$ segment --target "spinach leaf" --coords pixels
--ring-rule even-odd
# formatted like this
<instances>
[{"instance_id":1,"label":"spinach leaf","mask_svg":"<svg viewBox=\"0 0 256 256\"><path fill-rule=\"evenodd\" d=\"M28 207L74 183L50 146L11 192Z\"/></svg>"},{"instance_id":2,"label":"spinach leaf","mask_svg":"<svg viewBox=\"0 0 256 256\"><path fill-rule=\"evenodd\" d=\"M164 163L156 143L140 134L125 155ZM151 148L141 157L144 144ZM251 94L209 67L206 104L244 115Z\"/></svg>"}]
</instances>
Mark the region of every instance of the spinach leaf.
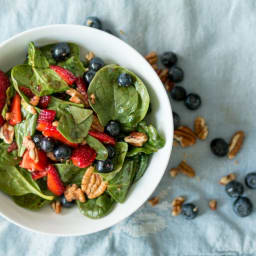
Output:
<instances>
[{"instance_id":1,"label":"spinach leaf","mask_svg":"<svg viewBox=\"0 0 256 256\"><path fill-rule=\"evenodd\" d=\"M114 168L112 172L106 173L99 173L103 178L103 179L107 181L112 179L121 169L122 167L127 153L128 147L127 143L123 142L117 142L115 146L115 157L113 158L113 162Z\"/></svg>"},{"instance_id":2,"label":"spinach leaf","mask_svg":"<svg viewBox=\"0 0 256 256\"><path fill-rule=\"evenodd\" d=\"M32 210L36 211L41 209L42 208L46 205L50 203L50 201L48 200L46 200L34 194L25 194L27 195L19 196L14 196L12 197L15 203L21 207L31 210Z\"/></svg>"},{"instance_id":3,"label":"spinach leaf","mask_svg":"<svg viewBox=\"0 0 256 256\"><path fill-rule=\"evenodd\" d=\"M37 114L32 114L28 113L25 120L24 120L20 123L15 125L14 129L15 131L15 137L16 143L18 147L18 156L21 157L24 153L26 148L25 148L23 144L23 140L25 136L33 136L35 132L36 128L37 120Z\"/></svg>"},{"instance_id":4,"label":"spinach leaf","mask_svg":"<svg viewBox=\"0 0 256 256\"><path fill-rule=\"evenodd\" d=\"M151 154L154 152L156 152L165 145L165 141L164 139L157 131L152 125L147 126L145 122L143 121L144 122L140 122L138 126L138 131L141 132L146 133L148 137L148 141L142 146L144 147L133 147L127 154L128 157L131 157L136 155L140 153Z\"/></svg>"},{"instance_id":5,"label":"spinach leaf","mask_svg":"<svg viewBox=\"0 0 256 256\"><path fill-rule=\"evenodd\" d=\"M42 193L37 183L32 179L31 175L27 170L19 169L13 166L0 166L0 190L8 195L13 196L22 196L28 194L34 194L44 199L49 200L53 200L54 198L53 196L49 196Z\"/></svg>"},{"instance_id":6,"label":"spinach leaf","mask_svg":"<svg viewBox=\"0 0 256 256\"><path fill-rule=\"evenodd\" d=\"M53 96L51 96L51 98L50 102L48 106L48 109L55 110L57 115L56 117L59 119L63 108L69 106L73 106L77 107L84 108L83 104L78 104L71 102L62 100Z\"/></svg>"},{"instance_id":7,"label":"spinach leaf","mask_svg":"<svg viewBox=\"0 0 256 256\"><path fill-rule=\"evenodd\" d=\"M6 102L2 110L2 113L1 113L4 118L5 118L6 114L8 111L8 109L11 103L11 100L15 93L15 91L13 87L14 86L9 86L6 91Z\"/></svg>"},{"instance_id":8,"label":"spinach leaf","mask_svg":"<svg viewBox=\"0 0 256 256\"><path fill-rule=\"evenodd\" d=\"M60 175L62 181L67 184L76 184L80 186L84 174L86 170L86 168L82 168L82 169L73 165L72 163L64 163L60 164L55 164L55 166L57 169Z\"/></svg>"},{"instance_id":9,"label":"spinach leaf","mask_svg":"<svg viewBox=\"0 0 256 256\"><path fill-rule=\"evenodd\" d=\"M73 73L76 77L82 77L85 71L85 68L83 64L77 56L72 56L65 61L61 62L58 63L58 65L68 70Z\"/></svg>"},{"instance_id":10,"label":"spinach leaf","mask_svg":"<svg viewBox=\"0 0 256 256\"><path fill-rule=\"evenodd\" d=\"M20 161L20 160L17 155L17 150L11 151L13 152L8 152L7 150L9 146L9 145L4 143L0 143L0 166L13 166L17 165Z\"/></svg>"},{"instance_id":11,"label":"spinach leaf","mask_svg":"<svg viewBox=\"0 0 256 256\"><path fill-rule=\"evenodd\" d=\"M56 63L55 59L52 56L52 49L55 44L48 44L50 45L43 46L39 48L44 56L46 57L50 65L55 65ZM70 56L73 57L71 56L79 57L80 53L80 51L79 46L73 43L68 43L71 52Z\"/></svg>"},{"instance_id":12,"label":"spinach leaf","mask_svg":"<svg viewBox=\"0 0 256 256\"><path fill-rule=\"evenodd\" d=\"M116 202L122 203L124 202L127 196L130 187L132 183L138 166L137 164L138 163L133 160L126 160L120 172L116 174L116 176L108 182L108 186L107 191Z\"/></svg>"},{"instance_id":13,"label":"spinach leaf","mask_svg":"<svg viewBox=\"0 0 256 256\"><path fill-rule=\"evenodd\" d=\"M49 64L46 57L42 54L39 48L36 48L34 43L32 42L30 42L28 46L28 64L32 66L32 67L41 68L48 68L49 66Z\"/></svg>"},{"instance_id":14,"label":"spinach leaf","mask_svg":"<svg viewBox=\"0 0 256 256\"><path fill-rule=\"evenodd\" d=\"M108 155L108 152L106 148L100 141L93 137L89 135L87 135L86 140L87 144L96 151L97 154L96 159L99 160L103 160L103 161L107 159Z\"/></svg>"},{"instance_id":15,"label":"spinach leaf","mask_svg":"<svg viewBox=\"0 0 256 256\"><path fill-rule=\"evenodd\" d=\"M81 213L86 216L90 218L95 219L101 218L105 216L112 210L115 203L115 201L107 194L105 193L99 197L95 199L89 199L87 202L83 203L79 202L81 201L77 201L77 205Z\"/></svg>"},{"instance_id":16,"label":"spinach leaf","mask_svg":"<svg viewBox=\"0 0 256 256\"><path fill-rule=\"evenodd\" d=\"M137 182L144 174L147 168L149 161L150 156L146 154L143 154L142 152L142 154L135 156L139 158L139 164L135 174L134 181L132 182Z\"/></svg>"},{"instance_id":17,"label":"spinach leaf","mask_svg":"<svg viewBox=\"0 0 256 256\"><path fill-rule=\"evenodd\" d=\"M124 68L117 65L107 65L101 69L97 72L88 89L88 95L94 94L96 98L94 105L90 100L90 105L97 114L100 121L103 126L105 126L109 120L118 120L122 125L123 129L128 130L134 129L139 122L144 118L147 112L149 105L150 99L146 87L142 81L132 72ZM120 87L118 84L118 78L121 73L126 73L130 74L134 82L134 86L125 87Z\"/></svg>"},{"instance_id":18,"label":"spinach leaf","mask_svg":"<svg viewBox=\"0 0 256 256\"><path fill-rule=\"evenodd\" d=\"M60 115L59 123L57 128L60 133L68 140L71 142L76 143L82 143L83 141L86 137L91 126L93 118L92 114L93 112L92 110L86 109L78 108L74 106L69 106L62 110L58 110L62 112Z\"/></svg>"},{"instance_id":19,"label":"spinach leaf","mask_svg":"<svg viewBox=\"0 0 256 256\"><path fill-rule=\"evenodd\" d=\"M19 90L19 86L24 86L30 88L32 92L36 95L41 96L53 94L53 93L64 92L69 89L68 84L63 80L61 78L55 71L49 68L34 68L29 65L22 64L24 65L18 65L13 68L11 74L13 84L16 90L23 98L27 99L23 93Z\"/></svg>"}]
</instances>

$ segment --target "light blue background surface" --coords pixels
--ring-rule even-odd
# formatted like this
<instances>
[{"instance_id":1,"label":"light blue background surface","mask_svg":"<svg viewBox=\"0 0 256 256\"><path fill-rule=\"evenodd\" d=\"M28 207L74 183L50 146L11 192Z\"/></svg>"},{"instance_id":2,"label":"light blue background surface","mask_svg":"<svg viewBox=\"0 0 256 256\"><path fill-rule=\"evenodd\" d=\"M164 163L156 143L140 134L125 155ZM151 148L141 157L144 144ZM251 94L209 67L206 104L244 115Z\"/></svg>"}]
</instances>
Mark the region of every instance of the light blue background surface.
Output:
<instances>
[{"instance_id":1,"label":"light blue background surface","mask_svg":"<svg viewBox=\"0 0 256 256\"><path fill-rule=\"evenodd\" d=\"M199 142L193 147L185 150L174 148L169 167L174 166L185 157L183 152L187 152L187 160L195 169L200 179L189 179L182 176L172 179L167 172L158 188L154 194L160 197L160 204L153 208L146 204L128 219L109 229L92 235L73 238L59 238L32 233L19 228L0 217L0 255L30 256L83 255L178 255L182 256L213 255L256 255L256 213L245 219L236 218L231 209L232 201L225 194L218 181L221 176L233 171L238 174L238 179L242 180L246 173L255 170L255 149L256 137L255 133L256 57L256 2L252 0L243 1L211 0L200 1L170 0L147 0L143 1L107 0L96 1L68 0L0 0L0 42L22 31L39 26L58 23L83 24L87 15L97 15L102 19L103 23L142 54L155 50L159 52L171 49L179 54L179 64L185 71L184 87L191 92L197 92L202 96L203 104L199 111L193 112L186 110L182 103L172 103L173 109L180 114L183 124L191 126L195 117L200 115L205 117L209 126L209 136L207 141ZM209 142L215 137L221 136L227 139L238 129L244 130L247 136L243 150L236 159L238 164L227 159L217 159L210 153ZM172 218L170 203L176 195L185 195L189 200L198 203L201 215L193 221L186 221L181 217ZM211 212L208 208L208 199L216 198L220 204L217 212ZM256 192L246 190L246 194L250 196L256 206ZM120 30L125 31L124 35L120 35Z\"/></svg>"}]
</instances>

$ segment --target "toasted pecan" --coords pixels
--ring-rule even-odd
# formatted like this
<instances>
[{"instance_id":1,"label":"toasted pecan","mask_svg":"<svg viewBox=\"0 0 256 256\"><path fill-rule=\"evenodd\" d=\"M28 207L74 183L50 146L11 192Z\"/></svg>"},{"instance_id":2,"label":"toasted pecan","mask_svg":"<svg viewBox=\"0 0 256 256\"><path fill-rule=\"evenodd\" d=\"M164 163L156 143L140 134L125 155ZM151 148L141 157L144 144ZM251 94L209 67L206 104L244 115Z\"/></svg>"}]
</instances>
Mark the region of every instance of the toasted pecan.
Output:
<instances>
[{"instance_id":1,"label":"toasted pecan","mask_svg":"<svg viewBox=\"0 0 256 256\"><path fill-rule=\"evenodd\" d=\"M126 142L136 147L142 147L144 143L146 143L148 139L148 137L145 133L139 132L132 132L130 135L125 137L124 140Z\"/></svg>"},{"instance_id":2,"label":"toasted pecan","mask_svg":"<svg viewBox=\"0 0 256 256\"><path fill-rule=\"evenodd\" d=\"M232 159L237 155L241 148L243 144L245 136L245 133L242 131L237 131L232 137L230 142L228 156L229 159Z\"/></svg>"},{"instance_id":3,"label":"toasted pecan","mask_svg":"<svg viewBox=\"0 0 256 256\"><path fill-rule=\"evenodd\" d=\"M0 138L3 139L6 144L12 144L14 136L14 127L7 122L5 123L4 123L0 129Z\"/></svg>"},{"instance_id":4,"label":"toasted pecan","mask_svg":"<svg viewBox=\"0 0 256 256\"><path fill-rule=\"evenodd\" d=\"M158 59L157 53L154 51L151 52L147 55L145 57L146 60L152 65L157 63Z\"/></svg>"},{"instance_id":5,"label":"toasted pecan","mask_svg":"<svg viewBox=\"0 0 256 256\"><path fill-rule=\"evenodd\" d=\"M224 185L226 185L230 182L236 179L236 174L232 173L231 173L227 175L222 177L219 182L219 184Z\"/></svg>"},{"instance_id":6,"label":"toasted pecan","mask_svg":"<svg viewBox=\"0 0 256 256\"><path fill-rule=\"evenodd\" d=\"M195 170L184 161L181 161L177 168L181 171L180 172L187 176L191 178L195 177Z\"/></svg>"},{"instance_id":7,"label":"toasted pecan","mask_svg":"<svg viewBox=\"0 0 256 256\"><path fill-rule=\"evenodd\" d=\"M204 140L207 138L208 134L208 126L207 126L204 118L202 117L197 117L194 121L194 132L197 136L199 139Z\"/></svg>"},{"instance_id":8,"label":"toasted pecan","mask_svg":"<svg viewBox=\"0 0 256 256\"><path fill-rule=\"evenodd\" d=\"M179 128L174 131L174 139L178 141L182 147L188 147L194 145L196 143L197 137L195 134L189 127L185 126L180 126Z\"/></svg>"}]
</instances>

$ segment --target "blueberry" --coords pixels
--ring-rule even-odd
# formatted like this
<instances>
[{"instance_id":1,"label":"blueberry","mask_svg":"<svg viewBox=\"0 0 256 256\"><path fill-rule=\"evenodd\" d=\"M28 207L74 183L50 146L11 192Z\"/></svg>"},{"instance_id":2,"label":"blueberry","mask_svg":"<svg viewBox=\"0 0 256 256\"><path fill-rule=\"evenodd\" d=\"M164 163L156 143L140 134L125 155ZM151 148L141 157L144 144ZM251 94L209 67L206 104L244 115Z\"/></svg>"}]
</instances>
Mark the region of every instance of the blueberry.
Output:
<instances>
[{"instance_id":1,"label":"blueberry","mask_svg":"<svg viewBox=\"0 0 256 256\"><path fill-rule=\"evenodd\" d=\"M173 82L175 83L179 83L179 82L183 81L184 77L184 73L182 69L180 67L174 66L170 68L168 74L169 79Z\"/></svg>"},{"instance_id":2,"label":"blueberry","mask_svg":"<svg viewBox=\"0 0 256 256\"><path fill-rule=\"evenodd\" d=\"M109 121L105 128L105 132L109 134L109 135L114 137L119 135L121 129L120 124L119 122L115 121L111 121L113 120Z\"/></svg>"},{"instance_id":3,"label":"blueberry","mask_svg":"<svg viewBox=\"0 0 256 256\"><path fill-rule=\"evenodd\" d=\"M92 80L94 77L96 73L95 71L91 70L90 70L85 73L84 74L84 78L85 82L89 84Z\"/></svg>"},{"instance_id":4,"label":"blueberry","mask_svg":"<svg viewBox=\"0 0 256 256\"><path fill-rule=\"evenodd\" d=\"M38 133L33 136L33 140L37 147L40 148L40 143L43 137L43 135Z\"/></svg>"},{"instance_id":5,"label":"blueberry","mask_svg":"<svg viewBox=\"0 0 256 256\"><path fill-rule=\"evenodd\" d=\"M199 108L201 105L201 99L199 95L194 93L189 93L191 94L188 94L186 98L184 103L187 108L191 110L195 110Z\"/></svg>"},{"instance_id":6,"label":"blueberry","mask_svg":"<svg viewBox=\"0 0 256 256\"><path fill-rule=\"evenodd\" d=\"M234 180L230 182L225 186L225 190L227 194L231 197L238 197L242 195L244 191L243 183L242 185L240 182Z\"/></svg>"},{"instance_id":7,"label":"blueberry","mask_svg":"<svg viewBox=\"0 0 256 256\"><path fill-rule=\"evenodd\" d=\"M113 171L114 167L114 166L111 160L109 159L108 159L104 161L100 160L96 160L95 162L97 171L103 173L108 173L112 171Z\"/></svg>"},{"instance_id":8,"label":"blueberry","mask_svg":"<svg viewBox=\"0 0 256 256\"><path fill-rule=\"evenodd\" d=\"M183 204L182 206L182 210L181 212L184 217L189 220L190 219L194 219L198 214L198 207L197 207L192 203L186 203L188 204Z\"/></svg>"},{"instance_id":9,"label":"blueberry","mask_svg":"<svg viewBox=\"0 0 256 256\"><path fill-rule=\"evenodd\" d=\"M173 52L164 52L160 58L163 65L165 65L167 67L171 67L176 64L178 59L176 54Z\"/></svg>"},{"instance_id":10,"label":"blueberry","mask_svg":"<svg viewBox=\"0 0 256 256\"><path fill-rule=\"evenodd\" d=\"M180 116L175 112L173 112L173 116L174 128L175 130L179 128L178 127L180 126Z\"/></svg>"},{"instance_id":11,"label":"blueberry","mask_svg":"<svg viewBox=\"0 0 256 256\"><path fill-rule=\"evenodd\" d=\"M233 206L233 210L237 216L238 215L240 217L244 217L248 216L252 213L253 207L252 203L249 198L245 197L239 197L234 201Z\"/></svg>"},{"instance_id":12,"label":"blueberry","mask_svg":"<svg viewBox=\"0 0 256 256\"><path fill-rule=\"evenodd\" d=\"M210 145L212 153L216 155L216 156L223 157L227 155L229 147L228 143L223 139L221 138L217 138L213 140L212 141Z\"/></svg>"},{"instance_id":13,"label":"blueberry","mask_svg":"<svg viewBox=\"0 0 256 256\"><path fill-rule=\"evenodd\" d=\"M171 94L172 99L176 100L177 101L181 101L185 100L186 96L186 91L183 87L179 86L176 86L172 89Z\"/></svg>"},{"instance_id":14,"label":"blueberry","mask_svg":"<svg viewBox=\"0 0 256 256\"><path fill-rule=\"evenodd\" d=\"M52 57L57 61L62 61L66 60L69 57L71 52L70 49L69 45L66 43L59 43L54 46L53 47L51 53L52 51Z\"/></svg>"},{"instance_id":15,"label":"blueberry","mask_svg":"<svg viewBox=\"0 0 256 256\"><path fill-rule=\"evenodd\" d=\"M250 173L246 175L245 179L245 183L248 188L252 189L256 189L256 172L252 172L254 173Z\"/></svg>"},{"instance_id":16,"label":"blueberry","mask_svg":"<svg viewBox=\"0 0 256 256\"><path fill-rule=\"evenodd\" d=\"M131 85L132 85L133 81L131 76L130 75L126 73L123 73L119 75L118 79L118 83L120 86L127 87Z\"/></svg>"},{"instance_id":17,"label":"blueberry","mask_svg":"<svg viewBox=\"0 0 256 256\"><path fill-rule=\"evenodd\" d=\"M90 60L89 65L89 69L94 70L92 71L97 71L103 67L104 65L104 63L102 59L98 57L94 57L94 58Z\"/></svg>"},{"instance_id":18,"label":"blueberry","mask_svg":"<svg viewBox=\"0 0 256 256\"><path fill-rule=\"evenodd\" d=\"M72 151L68 146L64 145L59 145L54 149L53 153L57 161L64 161L69 159L71 155Z\"/></svg>"},{"instance_id":19,"label":"blueberry","mask_svg":"<svg viewBox=\"0 0 256 256\"><path fill-rule=\"evenodd\" d=\"M63 194L60 198L60 200L62 207L66 208L70 208L74 206L75 204L75 200L74 200L70 202L67 201L64 195Z\"/></svg>"},{"instance_id":20,"label":"blueberry","mask_svg":"<svg viewBox=\"0 0 256 256\"><path fill-rule=\"evenodd\" d=\"M102 24L99 18L98 18L94 16L89 16L91 17L87 17L86 20L85 24L86 26L98 29L102 29Z\"/></svg>"},{"instance_id":21,"label":"blueberry","mask_svg":"<svg viewBox=\"0 0 256 256\"><path fill-rule=\"evenodd\" d=\"M108 152L108 156L110 159L114 158L115 154L115 148L113 146L109 145L105 145L106 148Z\"/></svg>"},{"instance_id":22,"label":"blueberry","mask_svg":"<svg viewBox=\"0 0 256 256\"><path fill-rule=\"evenodd\" d=\"M54 140L48 137L43 137L40 142L40 147L43 151L48 152L52 152L54 149L55 143L54 145Z\"/></svg>"}]
</instances>

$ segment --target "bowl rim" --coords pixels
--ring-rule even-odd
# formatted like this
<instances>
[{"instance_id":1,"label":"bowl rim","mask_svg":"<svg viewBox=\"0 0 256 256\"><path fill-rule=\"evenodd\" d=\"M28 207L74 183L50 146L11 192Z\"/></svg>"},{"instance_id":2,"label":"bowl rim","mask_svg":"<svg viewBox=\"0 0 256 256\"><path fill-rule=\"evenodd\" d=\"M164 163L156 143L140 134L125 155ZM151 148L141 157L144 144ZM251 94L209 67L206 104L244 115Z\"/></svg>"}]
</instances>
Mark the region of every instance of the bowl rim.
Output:
<instances>
[{"instance_id":1,"label":"bowl rim","mask_svg":"<svg viewBox=\"0 0 256 256\"><path fill-rule=\"evenodd\" d=\"M151 75L155 77L154 79L158 80L161 93L161 97L164 97L166 102L168 102L165 107L166 107L166 111L169 115L170 123L169 123L171 130L170 137L167 139L166 137L166 145L169 147L166 147L168 158L165 159L165 163L162 172L157 181L151 187L148 193L147 197L140 201L132 211L127 211L127 213L117 220L95 229L93 232L88 233L78 232L70 234L65 234L41 231L31 227L24 225L18 221L14 220L3 213L0 208L0 215L13 224L26 230L45 235L53 236L66 237L87 235L95 233L101 231L105 230L119 223L134 213L145 203L155 190L159 184L163 177L167 168L171 155L172 150L173 134L173 118L171 104L164 87L160 79L157 74L152 67L140 53L126 42L115 36L104 31L82 25L72 24L52 24L50 25L41 26L30 29L24 31L14 35L8 39L0 43L0 49L9 43L23 36L36 32L49 29L56 29L66 27L71 28L78 28L82 30L90 30L94 31L96 30L100 33L106 34L113 40L119 41L123 46L127 48L135 54L137 58L143 60L144 64L150 68L152 72Z\"/></svg>"}]
</instances>

